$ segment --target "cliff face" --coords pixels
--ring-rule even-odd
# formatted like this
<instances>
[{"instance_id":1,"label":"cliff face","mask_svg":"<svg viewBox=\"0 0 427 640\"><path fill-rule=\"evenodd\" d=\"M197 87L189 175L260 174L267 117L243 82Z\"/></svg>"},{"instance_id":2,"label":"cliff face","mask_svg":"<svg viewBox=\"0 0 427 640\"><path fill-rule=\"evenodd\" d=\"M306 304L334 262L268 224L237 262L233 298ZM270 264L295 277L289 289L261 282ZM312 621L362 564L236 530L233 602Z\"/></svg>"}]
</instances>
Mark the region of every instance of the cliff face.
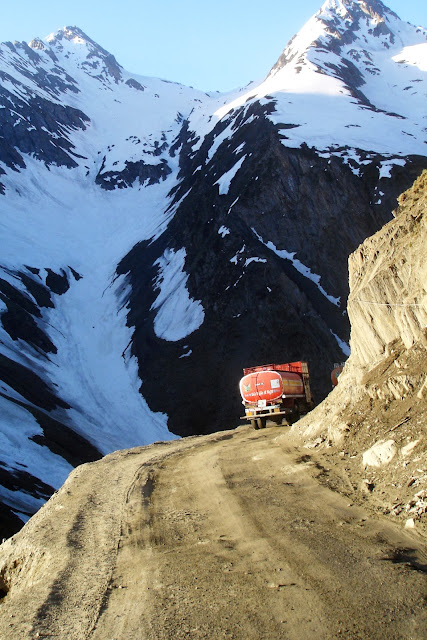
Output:
<instances>
[{"instance_id":1,"label":"cliff face","mask_svg":"<svg viewBox=\"0 0 427 640\"><path fill-rule=\"evenodd\" d=\"M339 379L339 384L320 406L294 426L293 430L303 435L308 448L317 449L327 465L336 465L334 475L328 477L327 482L347 494L356 502L365 502L378 511L400 519L408 526L425 533L427 516L427 440L425 428L427 413L427 269L425 260L427 241L427 172L423 172L411 188L400 196L398 209L394 212L395 218L362 244L349 258L350 286L348 309L351 326L351 355Z\"/></svg>"},{"instance_id":2,"label":"cliff face","mask_svg":"<svg viewBox=\"0 0 427 640\"><path fill-rule=\"evenodd\" d=\"M427 174L425 171L411 189L403 194L399 199L399 207L395 213L395 220L390 222L379 232L364 242L351 256L349 262L349 270L351 294L348 303L348 311L352 326L352 361L362 367L369 367L385 354L388 345L394 341L401 339L405 348L409 349L419 342L423 342L427 323L427 264L425 260L427 236Z\"/></svg>"},{"instance_id":3,"label":"cliff face","mask_svg":"<svg viewBox=\"0 0 427 640\"><path fill-rule=\"evenodd\" d=\"M400 196L398 209L394 212L395 218L362 244L349 258L350 288L348 311L351 323L351 355L335 389L320 406L294 427L308 440L308 447L324 448L326 457L342 457L341 478L352 496L370 500L375 508L407 520L408 525L424 529L427 509L427 439L425 429L427 413L427 267L425 262L427 241L427 172L423 172L411 188Z\"/></svg>"},{"instance_id":4,"label":"cliff face","mask_svg":"<svg viewBox=\"0 0 427 640\"><path fill-rule=\"evenodd\" d=\"M347 257L362 241L388 222L402 183L412 184L411 176L421 171L415 161L396 171L381 205L371 206L376 194L375 168L356 175L337 158L320 158L312 148L288 149L282 145L276 129L265 116L264 107L248 110L247 119L257 118L238 129L231 139L220 146L206 174L196 169L205 163L206 150L219 135L217 127L192 160L175 198L187 194L167 228L156 240L138 243L120 264L117 273L130 279L128 324L133 327L132 350L140 364L141 392L152 410L167 413L169 429L180 435L211 432L238 424L242 409L237 386L244 366L253 366L263 362L307 360L312 374L312 389L318 402L329 393L329 374L334 362L345 357L336 336L347 342L349 334L345 303L348 293ZM204 322L197 330L179 340L165 340L156 329L158 291L152 285L159 276L159 265L166 255L185 251L185 270L188 275L187 286L191 299L203 301ZM218 194L217 177L225 174L236 161L236 151L244 143L247 157L227 194ZM243 115L238 112L230 118L229 127Z\"/></svg>"}]
</instances>

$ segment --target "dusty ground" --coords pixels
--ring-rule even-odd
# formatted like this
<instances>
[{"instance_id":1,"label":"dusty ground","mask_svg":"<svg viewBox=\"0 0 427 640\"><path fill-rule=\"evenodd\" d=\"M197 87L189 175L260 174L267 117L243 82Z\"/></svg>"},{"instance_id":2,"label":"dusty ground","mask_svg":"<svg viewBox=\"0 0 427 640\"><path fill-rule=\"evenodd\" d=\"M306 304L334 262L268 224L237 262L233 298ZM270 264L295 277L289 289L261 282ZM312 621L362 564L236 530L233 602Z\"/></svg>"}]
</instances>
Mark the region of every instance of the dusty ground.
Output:
<instances>
[{"instance_id":1,"label":"dusty ground","mask_svg":"<svg viewBox=\"0 0 427 640\"><path fill-rule=\"evenodd\" d=\"M319 462L323 467L332 469L333 473L324 475L325 483L349 497L352 501L384 515L404 526L409 521L422 536L427 537L427 387L425 382L427 367L427 351L423 344L417 344L409 350L405 349L401 342L396 342L377 366L365 374L358 385L350 375L341 394L339 387L316 409L294 425L293 430L305 440L308 450L316 450ZM391 442L396 454L391 460L375 467L364 463L364 453L378 442ZM400 391L399 385L415 388L415 392L405 394ZM336 429L327 429L333 424ZM340 437L334 437L341 430Z\"/></svg>"},{"instance_id":2,"label":"dusty ground","mask_svg":"<svg viewBox=\"0 0 427 640\"><path fill-rule=\"evenodd\" d=\"M325 468L323 454L298 447L286 427L255 431L243 426L237 430L112 454L99 462L78 468L64 486L20 533L0 546L0 635L3 640L47 638L70 640L127 640L217 639L292 640L348 638L421 640L427 638L427 552L426 539L386 520L382 515L371 515L325 485L325 478L334 479L335 467Z\"/></svg>"}]
</instances>

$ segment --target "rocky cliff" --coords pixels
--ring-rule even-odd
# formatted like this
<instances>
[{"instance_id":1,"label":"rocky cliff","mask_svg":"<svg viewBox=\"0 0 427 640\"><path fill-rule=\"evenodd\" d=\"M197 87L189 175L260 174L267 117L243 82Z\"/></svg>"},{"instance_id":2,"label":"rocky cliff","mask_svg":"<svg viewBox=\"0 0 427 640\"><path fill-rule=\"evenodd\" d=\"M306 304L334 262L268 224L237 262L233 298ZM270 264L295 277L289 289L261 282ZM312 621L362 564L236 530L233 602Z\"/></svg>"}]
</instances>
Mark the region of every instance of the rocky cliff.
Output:
<instances>
[{"instance_id":1,"label":"rocky cliff","mask_svg":"<svg viewBox=\"0 0 427 640\"><path fill-rule=\"evenodd\" d=\"M407 521L407 525L425 531L427 506L427 438L426 434L427 404L427 275L426 257L427 237L427 172L424 172L411 188L400 196L394 219L362 244L349 258L350 286L348 309L351 325L351 353L336 388L320 406L295 426L294 430L304 435L309 447L324 448L326 458L341 458L342 486L356 499L367 499L375 508Z\"/></svg>"},{"instance_id":2,"label":"rocky cliff","mask_svg":"<svg viewBox=\"0 0 427 640\"><path fill-rule=\"evenodd\" d=\"M384 227L381 231L365 241L350 257L349 272L351 293L348 303L348 311L352 327L352 361L360 367L369 368L387 352L388 345L400 340L407 351L419 342L425 344L425 330L427 326L427 265L426 261L427 231L427 175L425 171L411 189L402 194L399 199L399 207L394 213L395 219Z\"/></svg>"}]
</instances>

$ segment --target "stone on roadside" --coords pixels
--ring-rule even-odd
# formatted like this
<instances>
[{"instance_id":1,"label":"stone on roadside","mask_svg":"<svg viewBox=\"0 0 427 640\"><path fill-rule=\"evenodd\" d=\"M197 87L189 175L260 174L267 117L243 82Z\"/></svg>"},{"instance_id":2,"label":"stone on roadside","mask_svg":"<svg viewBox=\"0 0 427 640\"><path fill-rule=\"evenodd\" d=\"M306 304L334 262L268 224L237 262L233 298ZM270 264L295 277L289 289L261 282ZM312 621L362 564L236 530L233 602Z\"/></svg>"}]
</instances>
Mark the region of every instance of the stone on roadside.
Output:
<instances>
[{"instance_id":1,"label":"stone on roadside","mask_svg":"<svg viewBox=\"0 0 427 640\"><path fill-rule=\"evenodd\" d=\"M397 447L394 440L389 440L385 441L380 441L376 443L369 449L363 453L362 460L363 467L369 466L376 467L380 467L389 463L393 459L397 452Z\"/></svg>"}]
</instances>

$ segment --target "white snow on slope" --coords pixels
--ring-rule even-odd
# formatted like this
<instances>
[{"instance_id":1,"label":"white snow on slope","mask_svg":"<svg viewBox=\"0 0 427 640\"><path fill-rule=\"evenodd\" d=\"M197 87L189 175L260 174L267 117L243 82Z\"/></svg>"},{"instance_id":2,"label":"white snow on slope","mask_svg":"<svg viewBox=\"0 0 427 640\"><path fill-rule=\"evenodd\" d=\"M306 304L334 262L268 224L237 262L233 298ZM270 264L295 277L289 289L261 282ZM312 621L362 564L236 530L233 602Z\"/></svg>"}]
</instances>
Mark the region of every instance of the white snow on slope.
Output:
<instances>
[{"instance_id":1,"label":"white snow on slope","mask_svg":"<svg viewBox=\"0 0 427 640\"><path fill-rule=\"evenodd\" d=\"M139 241L160 235L171 216L163 214L169 203L167 194L176 183L178 156L171 156L167 151L181 127L181 119L208 96L178 84L132 75L121 69L122 81L118 82L108 74L102 59L91 53L92 47L80 37L56 40L55 34L47 39L57 56L57 63L53 62L47 51L36 49L41 59L36 64L23 53L25 71L36 74L41 70L65 77L61 64L79 88L78 94L65 88L58 98L19 72L14 71L24 88L8 83L8 89L23 99L32 94L80 109L91 118L86 130L63 132L74 144L80 167L72 171L52 166L47 173L42 164L27 156L25 174L26 193L22 189L22 175L11 172L3 179L7 193L0 223L2 264L11 269L20 269L23 263L42 270L47 266L59 273L69 265L83 277L78 281L71 279L70 289L63 296L53 296L56 309L44 311L41 327L48 332L58 351L45 366L59 388L61 397L74 407L67 414L78 430L92 441L102 452L174 437L167 429L167 416L152 413L139 393L138 367L128 348L133 331L126 326L127 307L120 308L121 298L126 299L126 281L122 278L113 283L116 266L123 256ZM129 161L141 160L146 164L156 164L165 159L172 173L165 182L145 188L134 183L134 188L106 192L92 183L103 164L103 171L121 171ZM21 56L3 45L0 52L0 69L10 70L10 64L21 65ZM140 90L126 84L127 79L144 89ZM2 329L5 344L12 342Z\"/></svg>"},{"instance_id":2,"label":"white snow on slope","mask_svg":"<svg viewBox=\"0 0 427 640\"><path fill-rule=\"evenodd\" d=\"M407 46L402 49L399 54L393 57L393 61L399 63L403 64L412 65L416 67L422 71L427 71L427 43L423 43L411 46Z\"/></svg>"},{"instance_id":3,"label":"white snow on slope","mask_svg":"<svg viewBox=\"0 0 427 640\"><path fill-rule=\"evenodd\" d=\"M30 438L36 435L42 436L43 432L36 420L22 407L7 400L0 395L0 412L1 418L0 441L0 452L2 464L6 470L24 472L30 474L51 486L58 487L63 483L72 469L71 465L60 456L52 453L45 447L40 446ZM24 492L18 493L0 485L0 500L14 505L15 509L24 513L35 511L42 506L44 500ZM18 395L4 383L0 382L0 392L13 397ZM20 462L17 470L17 460Z\"/></svg>"},{"instance_id":4,"label":"white snow on slope","mask_svg":"<svg viewBox=\"0 0 427 640\"><path fill-rule=\"evenodd\" d=\"M394 165L405 166L406 162L402 159L393 159L395 160L391 160L383 162L380 169L380 173L379 178L390 178L391 176L391 172Z\"/></svg>"},{"instance_id":5,"label":"white snow on slope","mask_svg":"<svg viewBox=\"0 0 427 640\"><path fill-rule=\"evenodd\" d=\"M266 259L255 256L248 258L245 261L244 267L246 267L253 262L260 263L267 263L267 261Z\"/></svg>"},{"instance_id":6,"label":"white snow on slope","mask_svg":"<svg viewBox=\"0 0 427 640\"><path fill-rule=\"evenodd\" d=\"M59 273L63 269L69 274L70 288L64 295L52 295L55 309L44 309L39 324L59 350L45 361L30 347L14 342L0 325L0 339L4 344L1 352L52 381L61 396L73 409L52 411L51 415L71 426L96 446L102 453L174 438L167 428L167 416L152 412L139 392L138 362L130 353L129 345L133 330L126 325L126 280L123 276L114 281L116 265L139 240L154 236L167 222L164 212L168 201L167 194L175 178L143 190L131 189L108 192L87 183L77 169L70 181L70 170L53 166L48 173L40 163L27 157L27 192L23 192L19 174L13 173L3 178L8 196L2 200L2 215L0 223L0 244L2 264L13 270L21 269L23 263L39 269L42 277L46 266ZM62 484L71 468L63 459L27 438L42 432L30 413L3 399L8 406L2 409L0 416L2 437L0 458L8 467L25 469L56 489ZM31 513L43 503L24 492L1 492L4 502ZM19 428L20 447L9 434ZM71 275L68 264L83 277L77 281Z\"/></svg>"},{"instance_id":7,"label":"white snow on slope","mask_svg":"<svg viewBox=\"0 0 427 640\"><path fill-rule=\"evenodd\" d=\"M282 144L289 147L299 147L304 143L319 150L346 158L348 154L343 147L391 156L416 154L427 155L427 141L425 133L427 122L426 104L427 86L427 54L426 33L390 15L387 19L390 28L396 36L393 44L387 36L377 38L371 34L377 25L376 19L361 20L355 34L357 39L343 46L340 55L324 49L312 46L315 41L325 42L328 36L323 19L342 13L342 29L346 29L347 10L344 4L326 2L319 13L310 19L284 51L288 62L279 68L274 68L264 81L223 105L214 114L222 119L233 110L255 100L266 102L275 101L275 111L269 116L275 125L292 124L295 128L284 128ZM363 79L361 90L377 109L372 109L358 102L351 94L343 81L332 75L332 67L342 65L342 57L360 69Z\"/></svg>"},{"instance_id":8,"label":"white snow on slope","mask_svg":"<svg viewBox=\"0 0 427 640\"><path fill-rule=\"evenodd\" d=\"M167 417L151 413L139 392L138 366L127 350L133 331L126 326L127 309L121 305L126 301L127 287L124 277L114 280L115 268L120 260L139 240L152 237L165 222L164 209L170 184L160 183L140 192L134 189L106 192L96 187L70 182L68 169L53 168L48 172L39 172L38 162L29 160L27 169L33 176L31 192L26 194L32 204L32 216L28 215L27 201L12 193L6 201L2 223L10 235L9 242L2 243L2 259L10 268L20 268L20 261L37 268L48 266L57 272L69 265L83 277L76 282L71 276L71 288L63 295L53 295L55 309L44 309L42 321L58 351L45 366L51 378L59 386L61 397L75 408L68 412L78 430L87 437L104 453L119 448L134 446L172 437L167 428ZM6 183L12 188L13 179ZM123 214L128 222L123 225ZM15 237L19 239L18 252Z\"/></svg>"},{"instance_id":9,"label":"white snow on slope","mask_svg":"<svg viewBox=\"0 0 427 640\"><path fill-rule=\"evenodd\" d=\"M232 137L233 133L233 123L230 123L222 132L215 137L211 146L208 151L207 156L207 161L210 162L216 153L223 142Z\"/></svg>"},{"instance_id":10,"label":"white snow on slope","mask_svg":"<svg viewBox=\"0 0 427 640\"><path fill-rule=\"evenodd\" d=\"M350 349L349 344L344 341L336 334L331 330L330 331L331 333L337 342L343 353L346 357L349 357L351 352Z\"/></svg>"},{"instance_id":11,"label":"white snow on slope","mask_svg":"<svg viewBox=\"0 0 427 640\"><path fill-rule=\"evenodd\" d=\"M227 195L232 181L241 167L243 163L246 158L245 154L230 170L222 175L214 184L219 186L219 195Z\"/></svg>"},{"instance_id":12,"label":"white snow on slope","mask_svg":"<svg viewBox=\"0 0 427 640\"><path fill-rule=\"evenodd\" d=\"M204 320L204 311L200 301L194 300L190 297L186 286L188 277L184 270L186 253L185 248L175 252L169 248L155 264L161 269L155 286L160 291L151 309L158 310L154 322L154 329L157 336L169 341L177 341L187 336L199 328Z\"/></svg>"},{"instance_id":13,"label":"white snow on slope","mask_svg":"<svg viewBox=\"0 0 427 640\"><path fill-rule=\"evenodd\" d=\"M315 283L320 292L334 305L339 306L340 302L340 298L334 297L328 294L320 284L321 276L312 272L310 268L305 265L299 260L295 258L296 252L289 252L285 250L279 250L272 241L265 242L253 227L252 229L253 233L255 234L259 241L281 258L289 260L297 271L302 275Z\"/></svg>"},{"instance_id":14,"label":"white snow on slope","mask_svg":"<svg viewBox=\"0 0 427 640\"><path fill-rule=\"evenodd\" d=\"M7 172L1 179L6 188L0 221L0 248L2 276L31 299L20 281L7 272L21 270L24 264L40 270L40 275L30 276L43 283L47 274L45 268L69 274L70 289L63 295L52 295L54 309L43 308L37 323L48 334L58 351L45 359L33 348L22 341L13 341L0 325L0 337L3 353L48 380L61 398L73 407L69 410L53 410L51 415L71 426L94 444L102 453L176 437L167 429L167 416L150 411L139 391L140 383L138 364L129 349L133 330L127 326L127 303L128 287L125 277L115 278L117 264L137 242L159 236L172 214L164 213L170 203L168 193L177 182L178 154L170 155L169 148L182 127L182 120L197 106L209 100L205 94L176 84L132 75L122 70L122 81L117 83L97 56L89 57L85 42L78 38L73 42L52 43L57 62L37 46L40 60L35 63L22 47L14 51L6 45L0 46L0 71L13 74L17 82L7 80L1 84L11 92L10 104L13 111L15 97L25 101L35 96L79 109L90 118L85 130L62 129L61 135L72 143L73 158L80 166L72 170L52 165L48 169L29 155L24 155L26 168L17 173L2 165ZM61 458L27 438L43 432L31 414L10 401L3 399L4 409L0 414L1 462L9 467L25 469L56 489L63 482L71 467ZM121 171L130 160L151 165L166 161L171 172L166 180L148 187L134 183L133 188L105 191L93 182L99 171ZM21 505L22 511L36 510L42 502L24 493L11 492L3 496L5 503ZM36 83L45 72L65 83L55 92ZM20 447L10 435L18 425L24 425L20 432ZM69 267L83 277L75 281ZM59 136L48 131L54 145ZM14 398L13 390L7 389L6 396ZM162 318L171 306L165 303ZM92 76L100 72L102 83ZM22 117L16 112L16 122Z\"/></svg>"}]
</instances>

